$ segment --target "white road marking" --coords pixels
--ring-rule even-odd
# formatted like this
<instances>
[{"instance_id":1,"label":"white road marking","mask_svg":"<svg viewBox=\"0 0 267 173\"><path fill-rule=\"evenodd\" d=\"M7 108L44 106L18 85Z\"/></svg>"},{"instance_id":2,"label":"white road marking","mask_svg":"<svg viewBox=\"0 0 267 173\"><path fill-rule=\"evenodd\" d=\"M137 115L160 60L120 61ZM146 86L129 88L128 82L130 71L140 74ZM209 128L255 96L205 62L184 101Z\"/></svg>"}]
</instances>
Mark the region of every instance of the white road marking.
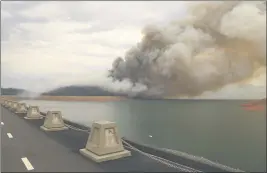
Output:
<instances>
[{"instance_id":1,"label":"white road marking","mask_svg":"<svg viewBox=\"0 0 267 173\"><path fill-rule=\"evenodd\" d=\"M7 135L9 138L13 138L12 134L11 133L7 133Z\"/></svg>"},{"instance_id":2,"label":"white road marking","mask_svg":"<svg viewBox=\"0 0 267 173\"><path fill-rule=\"evenodd\" d=\"M26 157L22 158L21 159L27 169L28 170L33 170L34 169L32 165Z\"/></svg>"},{"instance_id":3,"label":"white road marking","mask_svg":"<svg viewBox=\"0 0 267 173\"><path fill-rule=\"evenodd\" d=\"M1 122L1 125L4 125L4 122Z\"/></svg>"},{"instance_id":4,"label":"white road marking","mask_svg":"<svg viewBox=\"0 0 267 173\"><path fill-rule=\"evenodd\" d=\"M152 135L149 135L149 137L152 137Z\"/></svg>"}]
</instances>

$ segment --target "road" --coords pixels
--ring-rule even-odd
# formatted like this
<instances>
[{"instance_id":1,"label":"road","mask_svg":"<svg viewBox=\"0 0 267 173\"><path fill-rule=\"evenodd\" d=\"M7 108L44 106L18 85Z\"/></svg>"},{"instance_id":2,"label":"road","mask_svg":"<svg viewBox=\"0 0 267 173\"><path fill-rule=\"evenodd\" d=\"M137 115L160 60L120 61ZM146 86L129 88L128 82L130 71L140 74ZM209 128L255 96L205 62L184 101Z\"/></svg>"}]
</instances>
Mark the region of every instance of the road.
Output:
<instances>
[{"instance_id":1,"label":"road","mask_svg":"<svg viewBox=\"0 0 267 173\"><path fill-rule=\"evenodd\" d=\"M84 157L79 153L79 149L84 148L88 138L88 133L71 130L56 132L43 132L40 128L44 120L27 120L23 118L23 116L12 113L7 109L3 107L1 107L1 161L1 172L25 172L29 171L36 172L109 172L167 172L177 172L178 170L167 166L140 154L140 153L131 150L132 156L117 160L100 163L96 163Z\"/></svg>"}]
</instances>

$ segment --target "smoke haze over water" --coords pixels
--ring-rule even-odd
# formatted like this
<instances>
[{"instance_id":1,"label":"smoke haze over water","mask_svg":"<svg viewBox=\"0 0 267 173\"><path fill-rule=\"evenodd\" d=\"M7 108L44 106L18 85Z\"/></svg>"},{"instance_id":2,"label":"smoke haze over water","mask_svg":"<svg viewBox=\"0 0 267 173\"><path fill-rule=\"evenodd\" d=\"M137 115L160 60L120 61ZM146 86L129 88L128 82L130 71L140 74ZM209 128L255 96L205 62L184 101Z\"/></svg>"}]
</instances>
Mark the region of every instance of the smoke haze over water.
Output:
<instances>
[{"instance_id":1,"label":"smoke haze over water","mask_svg":"<svg viewBox=\"0 0 267 173\"><path fill-rule=\"evenodd\" d=\"M168 26L161 27L149 25L144 28L143 33L143 38L140 43L133 47L125 54L124 58L119 57L113 63L110 75L114 80L129 80L134 84L142 84L147 87L147 91L150 95L179 96L197 96L207 91L214 91L227 85L248 80L253 76L258 69L266 67L266 1L220 1L212 2L195 2L188 5L188 15L183 20L171 22Z\"/></svg>"}]
</instances>

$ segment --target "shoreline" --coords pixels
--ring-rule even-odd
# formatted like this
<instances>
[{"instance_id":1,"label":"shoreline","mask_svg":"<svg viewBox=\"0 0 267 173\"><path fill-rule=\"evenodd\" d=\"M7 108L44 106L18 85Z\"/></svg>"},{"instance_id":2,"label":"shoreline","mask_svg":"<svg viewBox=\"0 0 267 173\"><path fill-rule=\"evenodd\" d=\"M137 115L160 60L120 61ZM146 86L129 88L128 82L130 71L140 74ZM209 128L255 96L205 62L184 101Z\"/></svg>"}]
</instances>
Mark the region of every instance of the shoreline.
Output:
<instances>
[{"instance_id":1,"label":"shoreline","mask_svg":"<svg viewBox=\"0 0 267 173\"><path fill-rule=\"evenodd\" d=\"M97 101L101 102L110 101L120 101L126 99L125 97L113 96L41 96L33 98L29 97L25 97L11 96L1 96L0 98L0 102L2 102L2 100L15 100L13 101L20 100L39 100L56 101Z\"/></svg>"},{"instance_id":2,"label":"shoreline","mask_svg":"<svg viewBox=\"0 0 267 173\"><path fill-rule=\"evenodd\" d=\"M82 101L86 102L87 101L106 102L111 101L122 101L127 99L142 100L151 100L158 101L162 100L169 101L177 101L181 100L186 101L211 101L209 100L218 101L234 101L238 100L239 101L243 101L248 102L243 105L244 106L263 105L267 104L266 103L266 98L262 99L231 99L227 100L221 99L187 99L163 98L159 99L151 98L131 98L120 96L49 96L29 97L20 97L12 95L5 95L0 96L0 102L1 104L3 100L11 100L15 101L22 100L36 100L55 101Z\"/></svg>"},{"instance_id":3,"label":"shoreline","mask_svg":"<svg viewBox=\"0 0 267 173\"><path fill-rule=\"evenodd\" d=\"M115 96L41 96L33 99L36 100L43 100L60 101L97 101L101 102L110 101L120 101L126 98Z\"/></svg>"}]
</instances>

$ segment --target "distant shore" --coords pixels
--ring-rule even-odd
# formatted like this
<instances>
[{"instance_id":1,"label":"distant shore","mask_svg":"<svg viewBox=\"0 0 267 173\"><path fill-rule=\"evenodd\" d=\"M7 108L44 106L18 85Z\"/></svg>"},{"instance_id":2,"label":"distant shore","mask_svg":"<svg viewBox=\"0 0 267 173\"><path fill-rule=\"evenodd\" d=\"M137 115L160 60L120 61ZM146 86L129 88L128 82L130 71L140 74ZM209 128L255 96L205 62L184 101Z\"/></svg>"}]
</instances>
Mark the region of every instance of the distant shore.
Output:
<instances>
[{"instance_id":1,"label":"distant shore","mask_svg":"<svg viewBox=\"0 0 267 173\"><path fill-rule=\"evenodd\" d=\"M101 102L108 101L119 101L127 98L116 96L41 96L34 98L25 97L11 96L1 96L0 102L1 101L2 103L2 100L23 100L23 99L27 100L31 99L32 100L41 100L58 101L97 101Z\"/></svg>"},{"instance_id":2,"label":"distant shore","mask_svg":"<svg viewBox=\"0 0 267 173\"><path fill-rule=\"evenodd\" d=\"M266 98L264 98L264 99L253 101L244 105L244 106L248 106L261 105L265 105L266 107Z\"/></svg>"},{"instance_id":3,"label":"distant shore","mask_svg":"<svg viewBox=\"0 0 267 173\"><path fill-rule=\"evenodd\" d=\"M38 100L57 101L96 101L100 102L111 101L121 101L127 99L127 97L119 96L41 96L33 98L27 97L10 96L6 95L7 96L0 96L0 103L4 100ZM262 99L256 100L246 100L249 102L245 105L265 105L266 103L266 98ZM193 100L191 99L187 99L163 98L159 99L151 98L132 98L132 99L151 100ZM215 99L192 99L195 100L204 101L213 100L217 100Z\"/></svg>"}]
</instances>

